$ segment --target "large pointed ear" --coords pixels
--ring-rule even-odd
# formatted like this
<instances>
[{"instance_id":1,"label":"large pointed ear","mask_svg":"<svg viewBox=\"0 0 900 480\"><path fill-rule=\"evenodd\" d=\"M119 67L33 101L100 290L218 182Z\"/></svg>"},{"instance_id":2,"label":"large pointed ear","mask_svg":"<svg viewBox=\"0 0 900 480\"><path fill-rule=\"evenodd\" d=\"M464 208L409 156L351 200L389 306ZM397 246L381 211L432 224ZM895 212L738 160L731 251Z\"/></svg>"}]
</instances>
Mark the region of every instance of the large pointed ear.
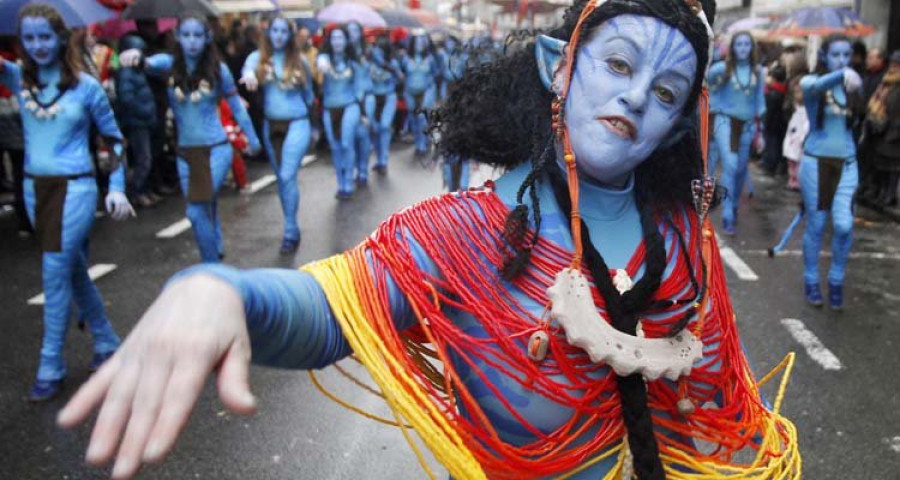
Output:
<instances>
[{"instance_id":1,"label":"large pointed ear","mask_svg":"<svg viewBox=\"0 0 900 480\"><path fill-rule=\"evenodd\" d=\"M535 55L540 77L544 85L547 89L552 91L552 87L555 74L563 60L564 52L567 42L551 37L544 35L539 35L535 47Z\"/></svg>"}]
</instances>

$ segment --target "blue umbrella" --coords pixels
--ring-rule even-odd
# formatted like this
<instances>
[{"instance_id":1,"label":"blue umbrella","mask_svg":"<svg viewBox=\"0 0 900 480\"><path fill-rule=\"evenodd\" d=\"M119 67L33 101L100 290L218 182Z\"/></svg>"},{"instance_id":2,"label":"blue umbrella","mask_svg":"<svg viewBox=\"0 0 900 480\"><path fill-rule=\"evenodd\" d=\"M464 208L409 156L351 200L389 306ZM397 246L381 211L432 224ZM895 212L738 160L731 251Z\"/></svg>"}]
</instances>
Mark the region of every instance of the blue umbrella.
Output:
<instances>
[{"instance_id":1,"label":"blue umbrella","mask_svg":"<svg viewBox=\"0 0 900 480\"><path fill-rule=\"evenodd\" d=\"M107 8L92 0L44 0L39 3L46 3L57 9L69 28L75 28L82 27L114 18L118 12ZM17 35L17 23L19 10L30 0L0 0L0 35Z\"/></svg>"}]
</instances>

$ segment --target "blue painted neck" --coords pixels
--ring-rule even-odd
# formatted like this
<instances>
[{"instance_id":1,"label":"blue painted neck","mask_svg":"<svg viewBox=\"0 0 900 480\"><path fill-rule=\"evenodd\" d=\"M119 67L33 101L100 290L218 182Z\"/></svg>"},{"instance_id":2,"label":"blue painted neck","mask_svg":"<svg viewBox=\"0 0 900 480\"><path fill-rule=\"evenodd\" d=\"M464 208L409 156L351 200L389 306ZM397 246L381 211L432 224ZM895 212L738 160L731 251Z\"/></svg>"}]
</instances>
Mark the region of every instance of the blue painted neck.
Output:
<instances>
[{"instance_id":1,"label":"blue painted neck","mask_svg":"<svg viewBox=\"0 0 900 480\"><path fill-rule=\"evenodd\" d=\"M200 58L193 58L185 56L184 58L186 67L189 74L193 74L196 69L199 59Z\"/></svg>"},{"instance_id":2,"label":"blue painted neck","mask_svg":"<svg viewBox=\"0 0 900 480\"><path fill-rule=\"evenodd\" d=\"M605 183L589 178L583 174L579 173L579 196L580 212L582 216L592 219L606 221L619 219L628 212L634 211L635 207L634 192L634 172L629 172L626 177L614 183ZM565 166L560 162L559 167L565 172Z\"/></svg>"},{"instance_id":3,"label":"blue painted neck","mask_svg":"<svg viewBox=\"0 0 900 480\"><path fill-rule=\"evenodd\" d=\"M49 85L56 86L59 82L61 78L61 63L59 59L50 64L45 66L39 66L38 71L38 79L41 84L47 86Z\"/></svg>"}]
</instances>

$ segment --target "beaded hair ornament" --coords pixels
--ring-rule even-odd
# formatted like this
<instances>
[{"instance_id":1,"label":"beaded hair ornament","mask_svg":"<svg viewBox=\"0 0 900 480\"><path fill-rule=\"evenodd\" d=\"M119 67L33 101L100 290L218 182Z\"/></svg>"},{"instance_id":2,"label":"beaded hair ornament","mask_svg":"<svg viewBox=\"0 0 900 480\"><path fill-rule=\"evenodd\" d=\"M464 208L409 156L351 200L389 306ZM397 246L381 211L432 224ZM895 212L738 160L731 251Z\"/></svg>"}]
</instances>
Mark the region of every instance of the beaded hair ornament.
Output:
<instances>
[{"instance_id":1,"label":"beaded hair ornament","mask_svg":"<svg viewBox=\"0 0 900 480\"><path fill-rule=\"evenodd\" d=\"M587 279L580 271L583 253L579 207L579 188L576 161L564 115L564 106L571 82L575 57L585 20L608 0L597 0L586 5L581 14L565 51L565 58L560 67L559 91L553 104L552 125L563 146L570 201L572 206L570 218L574 249L570 265L558 273L554 285L547 290L552 304L552 316L565 329L568 342L586 351L593 362L605 362L620 376L638 373L653 381L661 377L674 381L690 373L693 364L702 357L702 343L694 332L700 332L704 320L706 296L697 303L699 319L694 328L686 329L673 338L644 338L620 332L598 316L592 301ZM704 86L699 99L701 148L703 160L703 177L693 181L691 186L695 208L703 226L703 257L706 262L711 252L712 229L705 217L712 202L715 183L707 174L706 157L708 130L708 94ZM624 270L618 270L613 282L620 294L630 289L633 283ZM712 38L712 30L698 0L684 1L705 25L708 37ZM529 343L529 349L540 356L544 335L539 331ZM686 403L679 402L679 409L688 413L694 409L689 399Z\"/></svg>"}]
</instances>

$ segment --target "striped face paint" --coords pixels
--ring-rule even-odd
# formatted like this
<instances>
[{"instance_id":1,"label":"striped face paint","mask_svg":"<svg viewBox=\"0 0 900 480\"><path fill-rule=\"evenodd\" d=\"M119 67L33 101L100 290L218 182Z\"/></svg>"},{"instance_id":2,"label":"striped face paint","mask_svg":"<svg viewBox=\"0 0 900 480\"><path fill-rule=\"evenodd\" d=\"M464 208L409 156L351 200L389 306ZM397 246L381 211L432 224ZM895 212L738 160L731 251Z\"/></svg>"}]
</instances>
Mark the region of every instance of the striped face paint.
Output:
<instances>
[{"instance_id":1,"label":"striped face paint","mask_svg":"<svg viewBox=\"0 0 900 480\"><path fill-rule=\"evenodd\" d=\"M631 172L653 152L671 131L687 102L694 80L697 64L696 54L686 37L676 29L653 17L630 15L620 15L605 22L591 33L578 52L566 109L566 116L573 147L580 169L595 181L606 184L624 184Z\"/></svg>"}]
</instances>

